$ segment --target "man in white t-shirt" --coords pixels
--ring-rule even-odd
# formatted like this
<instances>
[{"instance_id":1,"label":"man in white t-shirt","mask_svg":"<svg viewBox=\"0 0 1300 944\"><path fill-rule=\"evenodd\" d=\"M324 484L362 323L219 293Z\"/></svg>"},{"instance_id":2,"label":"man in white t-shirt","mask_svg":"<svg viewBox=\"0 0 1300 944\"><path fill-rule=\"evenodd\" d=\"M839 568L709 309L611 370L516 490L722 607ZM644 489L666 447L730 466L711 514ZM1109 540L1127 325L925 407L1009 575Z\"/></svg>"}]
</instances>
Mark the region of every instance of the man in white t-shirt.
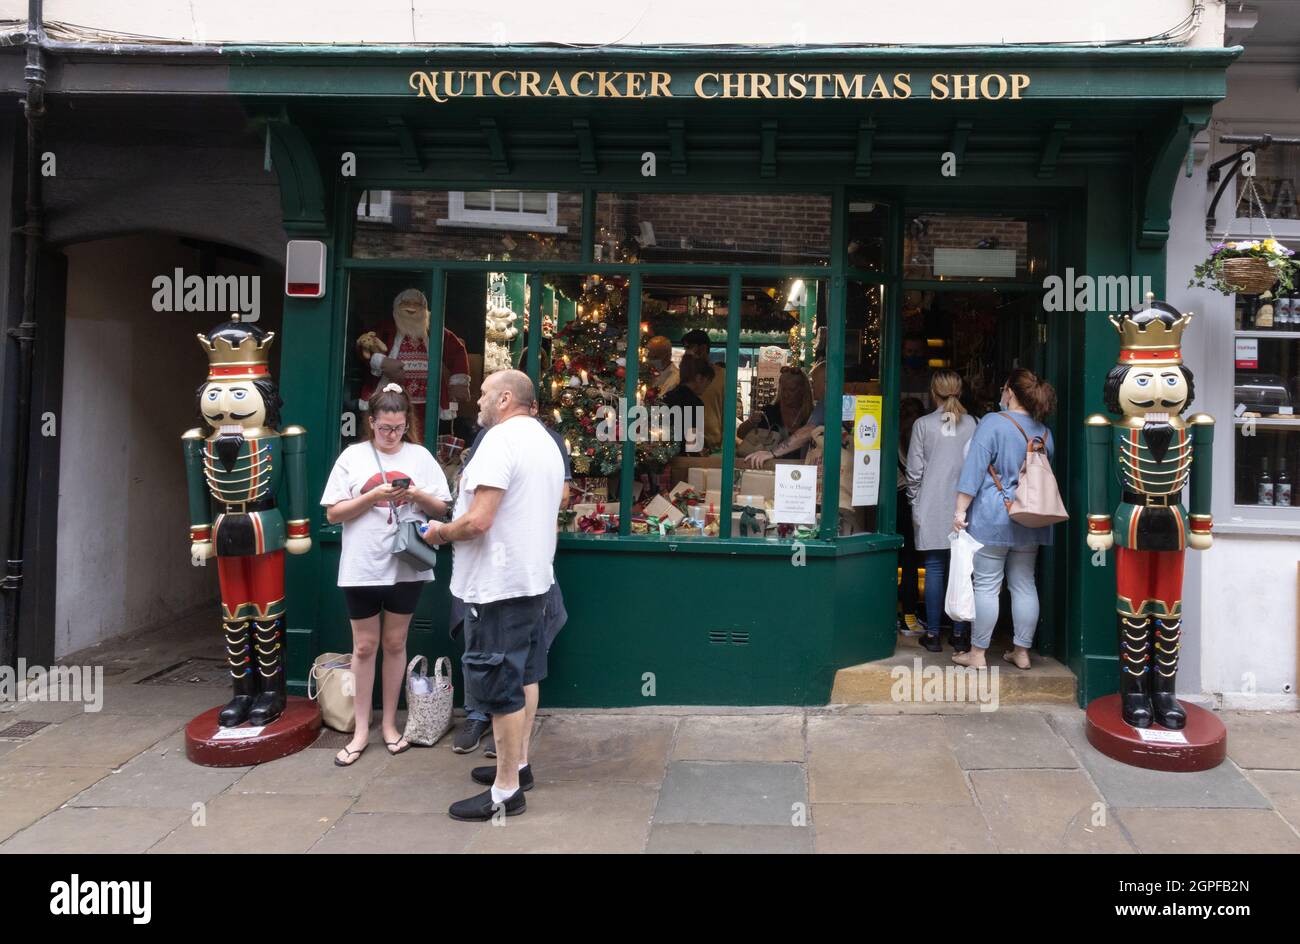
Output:
<instances>
[{"instance_id":1,"label":"man in white t-shirt","mask_svg":"<svg viewBox=\"0 0 1300 944\"><path fill-rule=\"evenodd\" d=\"M538 703L540 681L547 676L544 616L548 592L554 580L552 564L556 545L556 518L564 486L564 463L548 431L530 415L536 396L532 382L523 372L504 369L485 378L479 403L479 423L488 430L463 474L451 524L431 523L424 537L429 544L455 543L450 592L466 604L463 666L466 688L491 716L498 757L496 767L475 768L472 778L491 787L487 791L451 805L449 815L456 820L488 821L499 806L510 816L525 812L524 792L535 782L528 761L529 740Z\"/></svg>"}]
</instances>

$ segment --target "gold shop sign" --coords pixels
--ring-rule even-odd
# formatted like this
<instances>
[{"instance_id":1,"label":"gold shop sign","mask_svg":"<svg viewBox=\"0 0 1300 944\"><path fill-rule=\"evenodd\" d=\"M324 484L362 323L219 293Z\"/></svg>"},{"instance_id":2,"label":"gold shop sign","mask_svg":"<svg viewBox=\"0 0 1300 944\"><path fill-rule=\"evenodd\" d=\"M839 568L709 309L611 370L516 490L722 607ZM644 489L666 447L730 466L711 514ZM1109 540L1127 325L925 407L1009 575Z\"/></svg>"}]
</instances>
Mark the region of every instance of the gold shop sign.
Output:
<instances>
[{"instance_id":1,"label":"gold shop sign","mask_svg":"<svg viewBox=\"0 0 1300 944\"><path fill-rule=\"evenodd\" d=\"M412 71L407 82L417 96L441 103L457 98L509 98L644 99L681 98L695 99L848 100L1020 100L1031 83L1028 73L932 73L913 77L913 73L807 72L703 72L680 76L666 71L455 70Z\"/></svg>"}]
</instances>

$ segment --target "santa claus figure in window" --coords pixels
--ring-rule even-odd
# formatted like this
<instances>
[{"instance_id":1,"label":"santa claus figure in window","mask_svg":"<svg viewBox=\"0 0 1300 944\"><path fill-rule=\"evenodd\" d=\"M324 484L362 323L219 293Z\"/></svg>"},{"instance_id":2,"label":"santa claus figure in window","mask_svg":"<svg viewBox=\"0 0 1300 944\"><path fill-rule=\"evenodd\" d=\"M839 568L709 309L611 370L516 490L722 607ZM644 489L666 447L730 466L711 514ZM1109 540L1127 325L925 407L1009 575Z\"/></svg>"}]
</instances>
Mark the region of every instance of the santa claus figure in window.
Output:
<instances>
[{"instance_id":1,"label":"santa claus figure in window","mask_svg":"<svg viewBox=\"0 0 1300 944\"><path fill-rule=\"evenodd\" d=\"M425 440L430 313L426 295L414 288L401 291L394 300L392 317L375 330L364 333L356 340L356 351L366 366L368 377L358 397L363 405L381 385L390 381L398 382L408 394L414 409L414 436L419 441ZM456 417L459 403L468 403L470 397L469 361L465 345L455 333L443 328L439 419L450 421Z\"/></svg>"}]
</instances>

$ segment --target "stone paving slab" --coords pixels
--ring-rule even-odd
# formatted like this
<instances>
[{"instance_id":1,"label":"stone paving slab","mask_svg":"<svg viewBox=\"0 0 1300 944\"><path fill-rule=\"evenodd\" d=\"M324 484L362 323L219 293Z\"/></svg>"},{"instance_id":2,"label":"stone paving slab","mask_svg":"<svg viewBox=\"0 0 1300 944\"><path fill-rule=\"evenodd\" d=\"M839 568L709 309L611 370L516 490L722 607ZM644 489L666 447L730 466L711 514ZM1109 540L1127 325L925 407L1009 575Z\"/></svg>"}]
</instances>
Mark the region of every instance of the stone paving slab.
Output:
<instances>
[{"instance_id":1,"label":"stone paving slab","mask_svg":"<svg viewBox=\"0 0 1300 944\"><path fill-rule=\"evenodd\" d=\"M738 761L743 762L804 762L803 716L797 713L777 716L686 716L679 722L672 754L672 760Z\"/></svg>"},{"instance_id":2,"label":"stone paving slab","mask_svg":"<svg viewBox=\"0 0 1300 944\"><path fill-rule=\"evenodd\" d=\"M1294 828L1300 831L1300 771L1255 770L1248 772L1248 777L1272 804L1275 810Z\"/></svg>"},{"instance_id":3,"label":"stone paving slab","mask_svg":"<svg viewBox=\"0 0 1300 944\"><path fill-rule=\"evenodd\" d=\"M131 807L160 809L190 809L195 802L207 802L228 788L252 769L248 767L228 768L206 767L194 764L185 756L184 735L178 733L153 746L69 801L69 806L86 807Z\"/></svg>"},{"instance_id":4,"label":"stone paving slab","mask_svg":"<svg viewBox=\"0 0 1300 944\"><path fill-rule=\"evenodd\" d=\"M810 798L812 802L914 804L965 806L972 804L970 793L944 734L942 719L935 717L897 716L846 718L809 718L808 731Z\"/></svg>"},{"instance_id":5,"label":"stone paving slab","mask_svg":"<svg viewBox=\"0 0 1300 944\"><path fill-rule=\"evenodd\" d=\"M656 824L681 823L781 826L792 825L792 816L807 814L807 790L803 765L790 763L725 763L680 761L670 764L662 786L654 818Z\"/></svg>"},{"instance_id":6,"label":"stone paving slab","mask_svg":"<svg viewBox=\"0 0 1300 944\"><path fill-rule=\"evenodd\" d=\"M9 766L0 761L0 840L6 839L62 805L70 798L110 773L108 767L51 766L47 767Z\"/></svg>"},{"instance_id":7,"label":"stone paving slab","mask_svg":"<svg viewBox=\"0 0 1300 944\"><path fill-rule=\"evenodd\" d=\"M1053 726L1071 745L1109 805L1116 808L1138 808L1156 805L1167 808L1243 808L1268 809L1269 802L1230 759L1211 770L1192 773L1177 773L1148 770L1127 765L1101 754L1087 742L1082 712L1068 720L1060 716L1053 718Z\"/></svg>"},{"instance_id":8,"label":"stone paving slab","mask_svg":"<svg viewBox=\"0 0 1300 944\"><path fill-rule=\"evenodd\" d=\"M647 841L651 818L658 792L652 785L603 781L582 782L539 783L527 796L527 812L520 816L505 818L499 826L462 823L457 824L473 834L467 847L468 852L634 853L643 851Z\"/></svg>"},{"instance_id":9,"label":"stone paving slab","mask_svg":"<svg viewBox=\"0 0 1300 944\"><path fill-rule=\"evenodd\" d=\"M992 853L997 849L988 825L973 804L964 807L930 804L865 803L814 803L812 813L816 837L815 851L822 853Z\"/></svg>"},{"instance_id":10,"label":"stone paving slab","mask_svg":"<svg viewBox=\"0 0 1300 944\"><path fill-rule=\"evenodd\" d=\"M308 851L348 809L353 801L351 797L226 793L206 805L204 825L194 825L189 818L164 839L151 848L151 852L182 853L293 853Z\"/></svg>"},{"instance_id":11,"label":"stone paving slab","mask_svg":"<svg viewBox=\"0 0 1300 944\"><path fill-rule=\"evenodd\" d=\"M231 699L230 686L153 684L128 684L115 681L104 685L102 713L116 715L143 715L147 716L174 715L183 719L184 723L214 707L223 706Z\"/></svg>"},{"instance_id":12,"label":"stone paving slab","mask_svg":"<svg viewBox=\"0 0 1300 944\"><path fill-rule=\"evenodd\" d=\"M1229 757L1240 767L1249 769L1300 770L1300 725L1295 724L1295 713L1248 711L1222 712L1220 716L1227 729Z\"/></svg>"},{"instance_id":13,"label":"stone paving slab","mask_svg":"<svg viewBox=\"0 0 1300 944\"><path fill-rule=\"evenodd\" d=\"M94 854L101 853L143 853L183 822L188 822L192 814L191 809L163 809L65 807L52 813L0 845L0 852L37 854L60 853Z\"/></svg>"},{"instance_id":14,"label":"stone paving slab","mask_svg":"<svg viewBox=\"0 0 1300 944\"><path fill-rule=\"evenodd\" d=\"M62 723L42 730L21 746L5 755L0 764L36 766L95 766L118 767L167 736L182 728L186 721L173 716L156 717L99 713L82 714Z\"/></svg>"},{"instance_id":15,"label":"stone paving slab","mask_svg":"<svg viewBox=\"0 0 1300 944\"><path fill-rule=\"evenodd\" d=\"M552 716L546 719L530 750L530 760L538 763L536 777L547 780L610 781L650 784L659 784L664 775L677 721L669 717L589 714Z\"/></svg>"},{"instance_id":16,"label":"stone paving slab","mask_svg":"<svg viewBox=\"0 0 1300 944\"><path fill-rule=\"evenodd\" d=\"M1215 809L1128 809L1117 813L1141 853L1215 853L1219 854L1300 853L1300 836L1273 810Z\"/></svg>"},{"instance_id":17,"label":"stone paving slab","mask_svg":"<svg viewBox=\"0 0 1300 944\"><path fill-rule=\"evenodd\" d=\"M366 813L445 814L451 803L482 791L483 787L470 779L471 768L494 763L479 752L469 755L458 755L439 746L425 750L414 749L396 758L377 775L366 783L352 811Z\"/></svg>"},{"instance_id":18,"label":"stone paving slab","mask_svg":"<svg viewBox=\"0 0 1300 944\"><path fill-rule=\"evenodd\" d=\"M452 820L444 813L394 813L386 812L364 813L349 811L310 849L312 853L413 854L463 852L477 829L492 828L487 826L476 827Z\"/></svg>"},{"instance_id":19,"label":"stone paving slab","mask_svg":"<svg viewBox=\"0 0 1300 944\"><path fill-rule=\"evenodd\" d=\"M19 741L14 741L0 740L0 757L1 757L19 746L23 742Z\"/></svg>"},{"instance_id":20,"label":"stone paving slab","mask_svg":"<svg viewBox=\"0 0 1300 944\"><path fill-rule=\"evenodd\" d=\"M85 713L84 703L66 702L12 702L13 714L0 714L0 725L6 726L12 720L27 720L60 723Z\"/></svg>"},{"instance_id":21,"label":"stone paving slab","mask_svg":"<svg viewBox=\"0 0 1300 944\"><path fill-rule=\"evenodd\" d=\"M1000 851L1006 853L1129 853L1134 849L1082 770L985 770L972 772L970 777L978 802Z\"/></svg>"},{"instance_id":22,"label":"stone paving slab","mask_svg":"<svg viewBox=\"0 0 1300 944\"><path fill-rule=\"evenodd\" d=\"M646 848L646 853L669 854L786 854L809 853L813 851L813 831L807 827L708 824L692 823L656 823L651 828L649 841Z\"/></svg>"},{"instance_id":23,"label":"stone paving slab","mask_svg":"<svg viewBox=\"0 0 1300 944\"><path fill-rule=\"evenodd\" d=\"M391 758L377 731L372 734L366 749L349 767L338 767L333 763L338 750L307 749L270 763L259 765L240 778L233 788L233 792L350 797L359 796L368 782L393 763L405 760L414 750Z\"/></svg>"},{"instance_id":24,"label":"stone paving slab","mask_svg":"<svg viewBox=\"0 0 1300 944\"><path fill-rule=\"evenodd\" d=\"M1045 768L1075 769L1080 765L1065 741L1049 726L1041 714L1032 711L1005 709L990 713L944 716L943 728L959 765L965 770Z\"/></svg>"}]
</instances>

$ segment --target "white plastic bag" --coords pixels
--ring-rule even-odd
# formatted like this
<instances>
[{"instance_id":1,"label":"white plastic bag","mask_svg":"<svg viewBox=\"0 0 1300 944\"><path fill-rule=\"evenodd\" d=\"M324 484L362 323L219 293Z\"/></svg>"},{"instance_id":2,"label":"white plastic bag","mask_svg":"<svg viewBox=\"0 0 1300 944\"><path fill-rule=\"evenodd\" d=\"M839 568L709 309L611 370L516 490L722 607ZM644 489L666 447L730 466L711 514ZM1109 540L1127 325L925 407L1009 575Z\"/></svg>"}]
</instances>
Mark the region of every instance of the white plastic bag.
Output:
<instances>
[{"instance_id":1,"label":"white plastic bag","mask_svg":"<svg viewBox=\"0 0 1300 944\"><path fill-rule=\"evenodd\" d=\"M945 600L945 611L954 622L969 622L975 618L975 603L973 587L973 554L984 546L972 537L967 529L949 534L950 548L950 557L948 571L948 582Z\"/></svg>"}]
</instances>

